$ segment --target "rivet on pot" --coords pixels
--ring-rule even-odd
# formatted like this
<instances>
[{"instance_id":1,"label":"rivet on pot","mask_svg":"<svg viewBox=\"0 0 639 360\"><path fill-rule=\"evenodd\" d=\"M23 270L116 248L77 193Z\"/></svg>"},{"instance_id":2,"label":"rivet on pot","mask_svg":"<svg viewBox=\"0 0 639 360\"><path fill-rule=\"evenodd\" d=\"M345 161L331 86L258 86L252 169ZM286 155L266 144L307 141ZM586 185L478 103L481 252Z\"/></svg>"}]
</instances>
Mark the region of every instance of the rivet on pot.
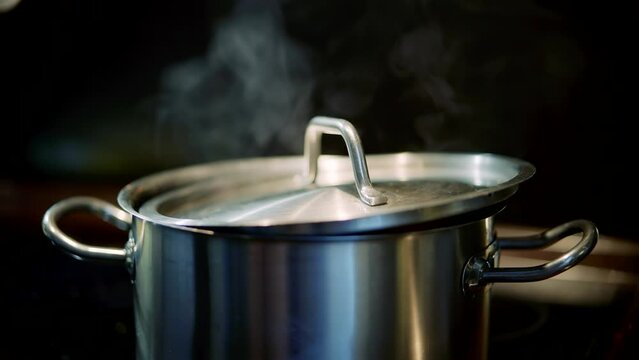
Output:
<instances>
[{"instance_id":1,"label":"rivet on pot","mask_svg":"<svg viewBox=\"0 0 639 360\"><path fill-rule=\"evenodd\" d=\"M471 294L475 293L479 291L483 288L485 284L481 281L483 272L491 267L489 261L479 256L474 256L469 259L464 268L462 278L463 288L464 294Z\"/></svg>"},{"instance_id":2,"label":"rivet on pot","mask_svg":"<svg viewBox=\"0 0 639 360\"><path fill-rule=\"evenodd\" d=\"M131 231L129 234L129 238L124 247L125 255L125 266L129 273L131 278L131 283L134 284L135 282L135 260L134 258L136 246L135 245L135 240Z\"/></svg>"}]
</instances>

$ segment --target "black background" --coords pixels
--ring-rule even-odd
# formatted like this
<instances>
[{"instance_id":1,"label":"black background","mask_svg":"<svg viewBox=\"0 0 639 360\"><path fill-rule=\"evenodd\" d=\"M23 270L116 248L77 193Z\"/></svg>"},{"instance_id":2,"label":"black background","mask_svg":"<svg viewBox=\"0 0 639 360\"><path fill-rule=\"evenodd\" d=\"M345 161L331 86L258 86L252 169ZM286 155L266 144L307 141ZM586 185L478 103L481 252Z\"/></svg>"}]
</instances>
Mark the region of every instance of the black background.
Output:
<instances>
[{"instance_id":1,"label":"black background","mask_svg":"<svg viewBox=\"0 0 639 360\"><path fill-rule=\"evenodd\" d=\"M608 5L572 1L502 2L498 1L442 2L433 1L400 8L384 2L311 2L287 1L281 7L289 36L313 52L316 78L312 107L306 115L322 114L347 117L359 127L367 152L392 152L408 150L489 151L522 158L537 166L537 175L521 188L504 220L548 227L575 217L593 220L604 234L634 238L633 207L637 200L634 171L636 150L633 126L637 113L635 103L637 75L633 31L638 11L633 2L614 2ZM27 0L9 12L0 14L2 82L3 95L0 112L5 127L0 142L5 157L1 178L8 183L53 179L124 184L152 171L239 154L216 154L212 151L206 156L170 156L190 141L187 133L170 151L158 145L153 130L162 96L161 77L169 66L206 54L215 33L215 26L228 17L234 3L198 1L171 2L37 1ZM436 24L443 35L443 46L458 49L446 69L437 74L449 84L463 110L455 110L426 96L410 94L415 83L388 70L388 53L399 36L423 25ZM361 111L331 106L322 94L350 88L354 98L363 93L372 101ZM423 126L441 140L419 138L412 121L422 115L443 114L442 125L432 121ZM247 154L263 156L294 151L274 147Z\"/></svg>"}]
</instances>

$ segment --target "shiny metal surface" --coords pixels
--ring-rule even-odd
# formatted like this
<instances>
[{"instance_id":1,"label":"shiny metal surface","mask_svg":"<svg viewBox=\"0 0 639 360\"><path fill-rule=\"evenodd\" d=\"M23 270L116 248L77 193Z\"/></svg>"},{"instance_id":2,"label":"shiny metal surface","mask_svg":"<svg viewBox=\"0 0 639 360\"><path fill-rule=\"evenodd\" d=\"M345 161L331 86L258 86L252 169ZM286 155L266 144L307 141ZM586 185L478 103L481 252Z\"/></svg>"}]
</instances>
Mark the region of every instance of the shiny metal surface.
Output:
<instances>
[{"instance_id":1,"label":"shiny metal surface","mask_svg":"<svg viewBox=\"0 0 639 360\"><path fill-rule=\"evenodd\" d=\"M382 191L388 200L386 204L372 207L361 202L353 183L352 166L349 157L321 155L318 160L318 174L314 185L309 187L303 176L306 160L302 157L287 157L240 160L174 170L139 180L125 187L118 198L120 206L134 215L153 222L173 226L182 226L251 233L290 234L320 233L325 234L357 233L441 219L484 208L504 201L515 193L519 184L534 175L534 167L526 162L492 154L410 153L367 155L370 175L376 189Z\"/></svg>"},{"instance_id":2,"label":"shiny metal surface","mask_svg":"<svg viewBox=\"0 0 639 360\"><path fill-rule=\"evenodd\" d=\"M535 172L533 165L521 160L493 154L459 153L406 153L365 156L359 137L354 126L346 120L319 116L309 122L305 136L304 156L236 160L174 170L136 181L123 189L118 198L119 205L130 213L152 222L166 225L248 233L291 234L351 234L379 230L441 219L484 208L506 200L516 192L518 184L530 178ZM321 156L321 137L324 133L342 135L350 156Z\"/></svg>"},{"instance_id":3,"label":"shiny metal surface","mask_svg":"<svg viewBox=\"0 0 639 360\"><path fill-rule=\"evenodd\" d=\"M349 122L345 120L320 116L312 118L306 129L304 147L304 156L307 160L308 164L308 170L306 176L309 182L313 183L317 176L317 164L318 158L321 152L321 136L323 133L330 134L341 135L345 142L352 164L356 188L360 198L365 204L372 206L382 205L387 203L387 197L381 192L374 188L370 180L366 160L360 138L354 126Z\"/></svg>"},{"instance_id":4,"label":"shiny metal surface","mask_svg":"<svg viewBox=\"0 0 639 360\"><path fill-rule=\"evenodd\" d=\"M473 287L482 286L490 283L505 282L530 282L544 280L555 276L578 264L594 249L598 239L598 230L592 222L580 219L565 223L536 235L528 236L521 238L506 238L497 240L497 246L506 249L527 249L548 246L571 235L582 233L581 240L571 249L560 257L541 265L526 267L494 268L488 260L481 257L473 257L467 264L464 271L464 286L471 291Z\"/></svg>"},{"instance_id":5,"label":"shiny metal surface","mask_svg":"<svg viewBox=\"0 0 639 360\"><path fill-rule=\"evenodd\" d=\"M117 199L124 211L93 198L70 198L52 206L43 218L43 231L75 258L121 260L129 269L133 280L137 359L169 359L361 359L442 360L455 359L486 360L491 282L522 280L507 269L499 269L493 217L522 182L534 175L534 167L526 162L492 154L407 153L364 156L355 132L344 122L319 118L308 128L306 157L284 157L235 160L175 169L140 179L122 188ZM57 223L64 215L85 210L129 231L129 240L123 249L91 247L74 240L59 229ZM540 271L546 276L567 269L587 255L597 233L577 224L589 240ZM352 157L319 155L319 138L323 132L343 134ZM574 230L574 223L547 232L550 241ZM539 268L514 269L518 273L540 273ZM464 293L470 282L474 291ZM464 278L464 271L477 277Z\"/></svg>"},{"instance_id":6,"label":"shiny metal surface","mask_svg":"<svg viewBox=\"0 0 639 360\"><path fill-rule=\"evenodd\" d=\"M127 251L126 249L91 246L79 242L65 234L59 227L58 223L61 218L75 212L88 212L94 214L103 220L123 230L128 230L131 223L131 215L126 212L107 202L91 197L72 197L61 201L50 207L43 216L42 227L44 234L50 238L55 245L59 246L65 251L76 258L84 260L104 260L123 261L126 259Z\"/></svg>"},{"instance_id":7,"label":"shiny metal surface","mask_svg":"<svg viewBox=\"0 0 639 360\"><path fill-rule=\"evenodd\" d=\"M492 239L493 229L492 217L453 228L388 235L297 238L257 237L182 231L135 218L132 229L136 243L135 309L138 359L360 359L364 360L383 359L486 359L489 298L487 288L478 296L464 296L460 285L461 273L465 260L472 254L482 253Z\"/></svg>"},{"instance_id":8,"label":"shiny metal surface","mask_svg":"<svg viewBox=\"0 0 639 360\"><path fill-rule=\"evenodd\" d=\"M128 227L128 214L97 199L79 197L65 200L51 207L43 219L44 232L75 258L118 260L128 266L133 278L137 359L144 359L406 359L486 359L491 281L522 281L519 277L508 276L498 267L499 255L492 215L475 214L451 226L436 227L426 230L338 236L316 235L271 235L226 233L194 228L170 227L133 216L125 249L88 247L64 234L57 226L57 221L74 211L89 211L120 227ZM565 224L532 237L508 238L505 242L527 241L537 246L541 237L549 244L578 230L584 231L584 239L564 257L576 251L580 254L560 271L580 262L597 240L597 230L590 222L578 221ZM466 264L484 260L472 292L464 291ZM515 269L521 273L538 272L538 266Z\"/></svg>"}]
</instances>

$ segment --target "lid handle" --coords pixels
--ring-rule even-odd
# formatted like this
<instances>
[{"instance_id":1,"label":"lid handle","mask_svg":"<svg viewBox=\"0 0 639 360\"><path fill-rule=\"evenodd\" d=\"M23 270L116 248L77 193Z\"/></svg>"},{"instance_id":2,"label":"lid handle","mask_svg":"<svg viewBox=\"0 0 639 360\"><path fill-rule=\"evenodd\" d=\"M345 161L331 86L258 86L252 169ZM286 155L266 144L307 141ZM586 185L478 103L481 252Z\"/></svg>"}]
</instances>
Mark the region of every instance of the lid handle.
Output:
<instances>
[{"instance_id":1,"label":"lid handle","mask_svg":"<svg viewBox=\"0 0 639 360\"><path fill-rule=\"evenodd\" d=\"M318 160L321 150L321 135L326 134L341 135L345 141L348 153L352 163L356 187L361 201L370 206L382 205L387 202L387 197L377 190L373 188L368 172L368 168L360 139L354 126L349 122L343 119L320 116L313 117L306 129L304 148L304 155L308 165L306 176L310 183L315 182L318 166L317 167Z\"/></svg>"}]
</instances>

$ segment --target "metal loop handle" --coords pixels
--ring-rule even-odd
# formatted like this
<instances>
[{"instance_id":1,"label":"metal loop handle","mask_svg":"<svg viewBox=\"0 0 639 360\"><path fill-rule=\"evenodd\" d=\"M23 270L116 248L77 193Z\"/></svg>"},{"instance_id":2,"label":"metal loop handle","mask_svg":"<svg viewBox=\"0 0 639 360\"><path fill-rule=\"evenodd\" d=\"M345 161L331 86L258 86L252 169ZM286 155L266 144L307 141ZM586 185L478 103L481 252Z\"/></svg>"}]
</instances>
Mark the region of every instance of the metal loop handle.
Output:
<instances>
[{"instance_id":1,"label":"metal loop handle","mask_svg":"<svg viewBox=\"0 0 639 360\"><path fill-rule=\"evenodd\" d=\"M92 197L73 197L61 201L55 204L48 209L45 214L42 221L42 228L46 236L50 238L55 245L58 245L72 256L82 260L105 260L126 261L127 257L127 249L123 248L116 248L91 246L80 243L64 233L58 226L58 221L63 217L71 213L78 212L88 212L96 215L105 221L113 225L122 230L129 230L131 223L131 215L109 203Z\"/></svg>"},{"instance_id":2,"label":"metal loop handle","mask_svg":"<svg viewBox=\"0 0 639 360\"><path fill-rule=\"evenodd\" d=\"M598 239L598 230L592 222L585 220L574 220L543 232L537 235L518 238L505 238L503 242L504 248L510 248L525 249L543 247L547 246L574 234L582 233L581 240L570 250L559 258L538 266L528 267L500 268L492 268L487 260L479 256L471 258L464 269L464 288L469 289L491 283L506 282L529 282L543 280L557 275L569 269L584 259L594 248ZM502 240L498 239L497 244L502 247Z\"/></svg>"},{"instance_id":3,"label":"metal loop handle","mask_svg":"<svg viewBox=\"0 0 639 360\"><path fill-rule=\"evenodd\" d=\"M360 139L354 126L349 122L343 119L325 117L321 116L317 116L312 119L306 129L304 148L304 155L308 165L306 177L311 184L315 181L317 174L317 165L319 156L321 152L321 135L326 134L341 135L345 141L348 153L352 163L356 187L361 201L368 205L373 206L385 204L388 199L381 192L373 188L368 172L368 168Z\"/></svg>"},{"instance_id":4,"label":"metal loop handle","mask_svg":"<svg viewBox=\"0 0 639 360\"><path fill-rule=\"evenodd\" d=\"M497 241L500 249L534 249L547 247L561 240L566 237L582 231L573 221L550 229L537 234L523 236L498 238Z\"/></svg>"}]
</instances>

